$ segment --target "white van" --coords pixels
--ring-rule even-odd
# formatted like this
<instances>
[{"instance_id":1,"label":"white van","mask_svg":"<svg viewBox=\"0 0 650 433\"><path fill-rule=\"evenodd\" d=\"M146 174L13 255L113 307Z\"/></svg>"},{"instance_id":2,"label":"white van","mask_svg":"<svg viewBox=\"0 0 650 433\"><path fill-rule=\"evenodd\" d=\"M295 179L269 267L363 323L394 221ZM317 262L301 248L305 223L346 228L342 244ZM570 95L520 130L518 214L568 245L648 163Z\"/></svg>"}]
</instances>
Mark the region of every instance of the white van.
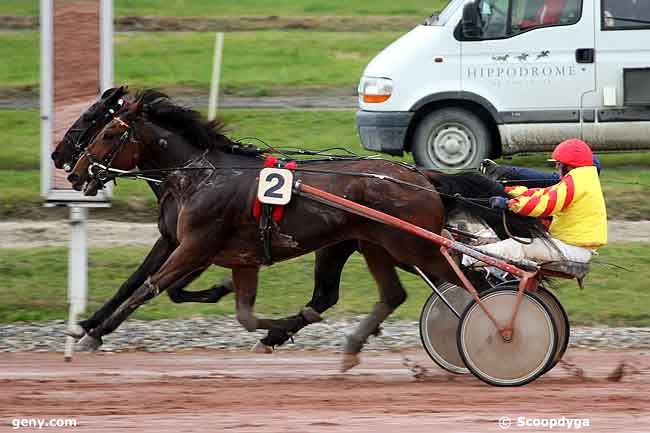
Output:
<instances>
[{"instance_id":1,"label":"white van","mask_svg":"<svg viewBox=\"0 0 650 433\"><path fill-rule=\"evenodd\" d=\"M411 151L417 164L429 168L475 168L483 158L526 152L548 151L565 138L581 137L596 150L637 150L650 148L650 0L452 0L441 13L410 31L385 49L368 64L359 85L359 111L356 118L361 143L365 149L399 155Z\"/></svg>"}]
</instances>

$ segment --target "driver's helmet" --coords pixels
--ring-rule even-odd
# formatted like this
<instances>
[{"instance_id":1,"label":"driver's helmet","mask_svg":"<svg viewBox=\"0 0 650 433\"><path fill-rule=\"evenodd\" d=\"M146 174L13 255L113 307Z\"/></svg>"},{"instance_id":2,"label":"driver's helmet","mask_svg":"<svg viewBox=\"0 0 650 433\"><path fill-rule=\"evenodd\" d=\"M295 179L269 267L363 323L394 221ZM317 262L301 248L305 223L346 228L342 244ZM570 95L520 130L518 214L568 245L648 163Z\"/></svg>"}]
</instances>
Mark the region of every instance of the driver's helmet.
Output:
<instances>
[{"instance_id":1,"label":"driver's helmet","mask_svg":"<svg viewBox=\"0 0 650 433\"><path fill-rule=\"evenodd\" d=\"M551 161L561 162L566 165L574 167L578 167L593 166L593 156L590 147L583 141L579 139L569 139L559 143L553 152Z\"/></svg>"}]
</instances>

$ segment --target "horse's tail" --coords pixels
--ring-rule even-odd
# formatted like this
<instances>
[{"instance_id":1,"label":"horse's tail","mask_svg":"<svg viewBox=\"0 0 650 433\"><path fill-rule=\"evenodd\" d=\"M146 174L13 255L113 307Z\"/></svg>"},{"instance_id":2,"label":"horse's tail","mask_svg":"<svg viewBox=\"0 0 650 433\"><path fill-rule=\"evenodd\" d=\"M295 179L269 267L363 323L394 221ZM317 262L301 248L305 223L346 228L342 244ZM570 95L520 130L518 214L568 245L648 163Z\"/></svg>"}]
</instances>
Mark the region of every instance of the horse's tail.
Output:
<instances>
[{"instance_id":1,"label":"horse's tail","mask_svg":"<svg viewBox=\"0 0 650 433\"><path fill-rule=\"evenodd\" d=\"M540 219L521 216L513 213L507 214L507 229L503 218L502 211L489 208L487 201L490 197L497 196L508 197L503 185L477 172L467 172L456 174L447 174L432 170L424 170L423 173L440 194L447 214L453 211L460 211L486 222L502 240L512 236L527 238L549 238L545 228Z\"/></svg>"}]
</instances>

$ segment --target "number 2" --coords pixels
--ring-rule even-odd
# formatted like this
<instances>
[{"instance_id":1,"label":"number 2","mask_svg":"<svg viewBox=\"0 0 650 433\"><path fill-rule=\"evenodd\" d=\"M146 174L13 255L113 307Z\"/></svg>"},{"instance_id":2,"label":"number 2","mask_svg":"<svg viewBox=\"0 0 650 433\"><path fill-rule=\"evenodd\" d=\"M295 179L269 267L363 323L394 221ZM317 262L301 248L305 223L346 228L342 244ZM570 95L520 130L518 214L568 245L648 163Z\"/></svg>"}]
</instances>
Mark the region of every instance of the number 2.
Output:
<instances>
[{"instance_id":1,"label":"number 2","mask_svg":"<svg viewBox=\"0 0 650 433\"><path fill-rule=\"evenodd\" d=\"M265 197L281 199L283 198L283 194L276 192L283 187L285 183L285 179L281 175L277 173L271 173L266 176L266 181L271 182L277 180L276 184L270 186L264 193Z\"/></svg>"}]
</instances>

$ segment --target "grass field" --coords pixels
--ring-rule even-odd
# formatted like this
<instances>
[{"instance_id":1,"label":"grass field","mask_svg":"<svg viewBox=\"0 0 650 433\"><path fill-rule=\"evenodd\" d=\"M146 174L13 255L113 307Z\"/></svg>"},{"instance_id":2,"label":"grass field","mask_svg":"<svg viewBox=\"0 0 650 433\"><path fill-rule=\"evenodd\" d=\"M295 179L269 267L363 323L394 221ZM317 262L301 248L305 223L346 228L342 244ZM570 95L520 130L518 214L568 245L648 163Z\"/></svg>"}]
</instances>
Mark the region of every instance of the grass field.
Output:
<instances>
[{"instance_id":1,"label":"grass field","mask_svg":"<svg viewBox=\"0 0 650 433\"><path fill-rule=\"evenodd\" d=\"M319 149L333 147L344 147L360 154L370 154L360 147L354 124L354 112L336 111L247 110L224 110L222 114L229 126L229 136L236 138L256 136L277 147L299 147L309 149ZM30 212L38 211L41 216L39 190L39 140L38 111L0 111L0 218L30 217ZM650 152L633 154L602 154L604 169L602 177L610 218L647 219L650 214L650 169ZM97 211L100 216L114 217L115 212L130 209L137 211L131 218L148 219L155 215L155 201L145 182L124 180L117 185L115 202L117 210L107 212ZM544 168L545 155L519 156L504 162L519 165L528 165ZM413 162L408 153L404 161Z\"/></svg>"},{"instance_id":2,"label":"grass field","mask_svg":"<svg viewBox=\"0 0 650 433\"><path fill-rule=\"evenodd\" d=\"M285 16L322 15L411 15L424 17L442 8L446 1L442 0L402 0L398 2L387 0L358 0L352 1L330 0L239 0L235 1L221 0L114 0L115 15L122 16L158 15L163 16L210 16L215 15L222 16L226 15L235 16ZM37 15L39 10L39 0L3 0L0 4L0 15Z\"/></svg>"},{"instance_id":3,"label":"grass field","mask_svg":"<svg viewBox=\"0 0 650 433\"><path fill-rule=\"evenodd\" d=\"M225 36L221 82L222 91L250 95L264 95L276 88L285 88L305 86L347 86L353 92L365 66L372 57L398 37L399 33L389 32L358 33L261 31L229 33ZM213 33L120 33L115 36L115 83L127 83L133 87L189 86L207 89L211 78L214 37ZM0 32L0 88L27 86L37 87L39 78L39 57L38 32Z\"/></svg>"},{"instance_id":4,"label":"grass field","mask_svg":"<svg viewBox=\"0 0 650 433\"><path fill-rule=\"evenodd\" d=\"M586 283L586 289L580 292L575 282L562 281L557 289L573 324L596 324L639 326L650 326L650 293L647 289L647 282L650 277L650 246L642 244L610 245L602 250L598 261L618 263L635 271L627 272L596 264ZM62 248L15 250L0 249L0 322L60 319L66 317L65 295L67 264L67 250ZM263 314L277 316L296 312L311 296L312 288L313 254L265 269L261 273L257 310ZM89 261L89 310L93 311L103 303L135 269L147 252L145 248L130 248L91 249ZM340 303L328 315L362 314L369 311L377 298L376 287L360 256L355 253L344 269ZM172 304L166 296L162 296L137 312L136 317L144 319L178 318L202 315L208 316L234 313L234 299L227 296L220 304ZM401 272L403 282L409 294L408 300L396 313L397 318L416 320L430 290L412 275ZM207 288L229 273L225 269L213 268L190 287L196 290Z\"/></svg>"}]
</instances>

